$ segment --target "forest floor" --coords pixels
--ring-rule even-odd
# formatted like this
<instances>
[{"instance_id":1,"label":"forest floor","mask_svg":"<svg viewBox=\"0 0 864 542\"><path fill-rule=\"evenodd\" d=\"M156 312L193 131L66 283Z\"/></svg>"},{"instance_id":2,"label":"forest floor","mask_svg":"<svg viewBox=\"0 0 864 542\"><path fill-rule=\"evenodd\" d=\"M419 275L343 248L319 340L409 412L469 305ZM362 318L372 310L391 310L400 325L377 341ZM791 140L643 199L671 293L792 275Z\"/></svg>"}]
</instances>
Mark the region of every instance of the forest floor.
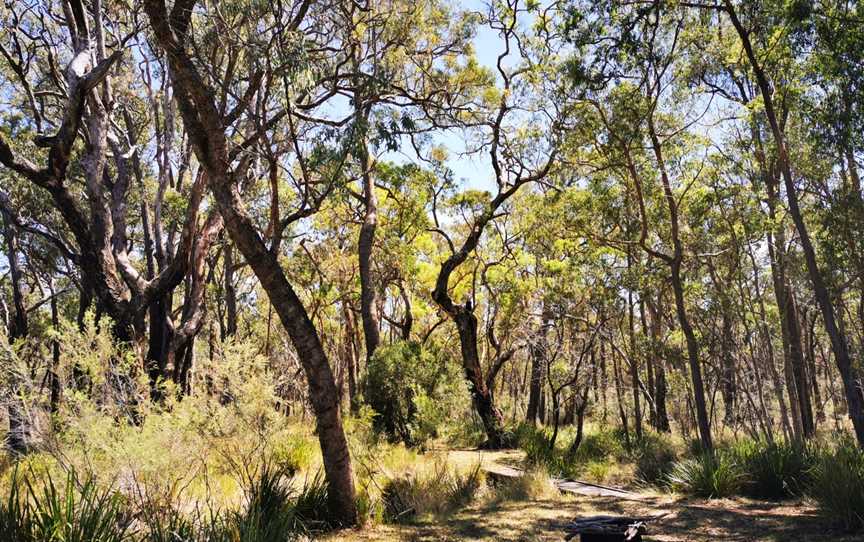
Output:
<instances>
[{"instance_id":1,"label":"forest floor","mask_svg":"<svg viewBox=\"0 0 864 542\"><path fill-rule=\"evenodd\" d=\"M388 541L447 541L470 540L501 541L543 541L564 540L564 525L575 518L596 515L623 515L645 517L666 515L650 525L647 541L783 541L788 540L817 541L828 540L845 542L860 541L860 534L850 535L826 527L813 506L803 501L767 502L743 498L721 499L701 499L641 490L642 500L623 500L616 498L563 494L549 498L522 500L490 500L470 506L448 516L420 518L411 523L402 525L382 525L332 534L324 539L331 542ZM450 451L447 460L456 466L476 465L478 461L485 467L492 465L517 465L521 460L519 451L499 452Z\"/></svg>"}]
</instances>

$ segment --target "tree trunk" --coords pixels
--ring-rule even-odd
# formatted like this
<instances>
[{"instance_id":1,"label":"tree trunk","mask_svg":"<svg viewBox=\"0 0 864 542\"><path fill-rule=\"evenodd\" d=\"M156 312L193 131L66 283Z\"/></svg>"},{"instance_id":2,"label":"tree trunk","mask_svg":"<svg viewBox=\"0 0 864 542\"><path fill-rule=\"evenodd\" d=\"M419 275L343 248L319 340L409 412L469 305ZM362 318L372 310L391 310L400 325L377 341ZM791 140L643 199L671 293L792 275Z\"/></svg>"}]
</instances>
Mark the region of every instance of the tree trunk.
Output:
<instances>
[{"instance_id":1,"label":"tree trunk","mask_svg":"<svg viewBox=\"0 0 864 542\"><path fill-rule=\"evenodd\" d=\"M377 222L377 198L375 194L374 184L369 167L368 153L364 143L361 155L360 166L362 170L365 209L363 222L360 229L358 244L359 272L361 291L361 314L366 350L367 363L372 357L380 342L379 319L376 290L372 274L372 253Z\"/></svg>"},{"instance_id":2,"label":"tree trunk","mask_svg":"<svg viewBox=\"0 0 864 542\"><path fill-rule=\"evenodd\" d=\"M343 301L342 306L344 323L343 346L343 353L344 365L347 371L349 408L354 413L359 406L356 401L357 389L357 373L358 353L355 338L356 331L355 330L354 315L349 305Z\"/></svg>"},{"instance_id":3,"label":"tree trunk","mask_svg":"<svg viewBox=\"0 0 864 542\"><path fill-rule=\"evenodd\" d=\"M628 303L628 332L630 345L629 366L631 381L632 393L634 404L634 423L635 433L637 440L641 440L643 435L642 424L642 416L640 398L640 386L638 360L638 346L636 340L634 306L632 290L628 289L627 301ZM632 256L628 251L627 258L628 270L633 266Z\"/></svg>"},{"instance_id":4,"label":"tree trunk","mask_svg":"<svg viewBox=\"0 0 864 542\"><path fill-rule=\"evenodd\" d=\"M228 143L221 116L214 102L214 93L203 80L185 49L190 12L169 18L163 0L145 0L145 6L155 38L166 55L172 70L176 99L194 150L209 179L211 189L230 236L260 281L278 315L296 350L309 384L309 395L316 418L318 434L328 488L328 503L334 522L352 526L357 520L354 483L349 450L342 424L338 402L338 395L332 370L314 324L281 268L276 255L270 252L247 214L237 189L238 172L228 169L231 162L227 148Z\"/></svg>"},{"instance_id":5,"label":"tree trunk","mask_svg":"<svg viewBox=\"0 0 864 542\"><path fill-rule=\"evenodd\" d=\"M62 386L59 375L60 355L60 343L58 338L54 337L51 344L52 350L52 356L50 374L50 412L55 415L58 411L62 392ZM50 308L51 312L51 321L52 327L55 333L59 333L60 327L59 315L57 299L57 293L55 292L52 279L49 283L51 298Z\"/></svg>"},{"instance_id":6,"label":"tree trunk","mask_svg":"<svg viewBox=\"0 0 864 542\"><path fill-rule=\"evenodd\" d=\"M487 438L486 447L493 449L500 448L505 445L503 422L503 417L499 409L495 406L492 391L488 388L484 379L477 348L477 331L478 323L476 317L470 309L465 307L457 314L455 319L459 335L463 366L474 406L482 421Z\"/></svg>"},{"instance_id":7,"label":"tree trunk","mask_svg":"<svg viewBox=\"0 0 864 542\"><path fill-rule=\"evenodd\" d=\"M713 451L713 445L709 420L699 359L699 349L697 339L687 316L684 298L683 286L680 274L680 261L676 258L671 267L672 284L679 324L685 336L691 380L693 388L697 421L699 429L701 443L704 451L709 452Z\"/></svg>"},{"instance_id":8,"label":"tree trunk","mask_svg":"<svg viewBox=\"0 0 864 542\"><path fill-rule=\"evenodd\" d=\"M9 320L8 331L8 340L13 346L17 340L26 338L28 331L28 324L27 313L24 301L21 270L18 264L18 236L10 216L3 212L4 224L3 231L6 243L9 271L12 293L14 311ZM9 377L11 381L10 394L7 404L7 409L9 428L6 440L6 447L12 454L17 455L25 453L29 446L30 426L25 414L23 402L19 392L17 382L18 378L13 369Z\"/></svg>"},{"instance_id":9,"label":"tree trunk","mask_svg":"<svg viewBox=\"0 0 864 542\"><path fill-rule=\"evenodd\" d=\"M683 249L679 234L678 204L672 190L662 151L662 147L654 126L653 116L648 118L648 125L653 151L659 167L663 190L668 209L672 241L674 251L672 257L666 256L666 260L670 268L676 311L681 329L685 336L692 384L701 444L706 453L713 451L710 423L705 397L704 387L699 356L699 346L687 315L684 295L683 282L681 276L681 267L683 259Z\"/></svg>"},{"instance_id":10,"label":"tree trunk","mask_svg":"<svg viewBox=\"0 0 864 542\"><path fill-rule=\"evenodd\" d=\"M661 432L670 432L668 412L666 404L667 391L666 372L666 363L662 348L662 317L660 313L660 303L662 294L658 294L656 304L650 296L645 299L650 319L651 347L651 354L654 361L655 373L654 401L656 412L656 429Z\"/></svg>"},{"instance_id":11,"label":"tree trunk","mask_svg":"<svg viewBox=\"0 0 864 542\"><path fill-rule=\"evenodd\" d=\"M551 313L544 302L540 326L536 333L536 337L531 341L529 350L531 361L529 388L529 398L526 413L526 421L534 426L538 419L540 412L540 405L543 386L545 379L546 355L547 351L546 337L551 321Z\"/></svg>"},{"instance_id":12,"label":"tree trunk","mask_svg":"<svg viewBox=\"0 0 864 542\"><path fill-rule=\"evenodd\" d=\"M622 387L622 378L617 355L613 350L613 370L615 382L616 401L618 406L619 415L624 433L626 446L630 449L630 436L628 419L624 405L624 393ZM601 357L605 355L603 342L601 343L600 352Z\"/></svg>"},{"instance_id":13,"label":"tree trunk","mask_svg":"<svg viewBox=\"0 0 864 542\"><path fill-rule=\"evenodd\" d=\"M226 338L235 336L237 332L237 309L236 290L234 284L234 272L235 266L233 245L230 241L226 241L224 251L223 271L225 303L225 316L226 320L222 338L223 342Z\"/></svg>"}]
</instances>

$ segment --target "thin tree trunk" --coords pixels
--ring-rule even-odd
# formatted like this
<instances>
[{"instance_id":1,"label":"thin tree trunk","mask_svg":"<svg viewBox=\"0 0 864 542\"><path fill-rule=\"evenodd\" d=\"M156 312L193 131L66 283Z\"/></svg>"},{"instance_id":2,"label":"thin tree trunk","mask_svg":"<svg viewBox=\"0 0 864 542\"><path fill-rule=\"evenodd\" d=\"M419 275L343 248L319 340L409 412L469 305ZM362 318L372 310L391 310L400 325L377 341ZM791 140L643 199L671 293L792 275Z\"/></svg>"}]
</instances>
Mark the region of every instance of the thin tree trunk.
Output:
<instances>
[{"instance_id":1,"label":"thin tree trunk","mask_svg":"<svg viewBox=\"0 0 864 542\"><path fill-rule=\"evenodd\" d=\"M640 398L640 387L638 361L638 347L636 341L634 304L632 290L628 289L627 301L628 305L628 333L630 345L629 365L633 400L634 404L634 427L637 440L641 440L643 435L642 422L642 416ZM632 266L632 256L628 251L627 258L628 271Z\"/></svg>"},{"instance_id":2,"label":"thin tree trunk","mask_svg":"<svg viewBox=\"0 0 864 542\"><path fill-rule=\"evenodd\" d=\"M626 445L630 448L630 434L627 414L624 405L624 395L622 383L622 377L618 361L618 356L615 351L612 352L613 366L613 374L615 381L616 400L618 407L619 415L624 433ZM600 351L601 358L604 355L604 346L601 342Z\"/></svg>"},{"instance_id":3,"label":"thin tree trunk","mask_svg":"<svg viewBox=\"0 0 864 542\"><path fill-rule=\"evenodd\" d=\"M52 350L52 357L50 373L50 412L55 415L58 412L61 399L62 389L59 372L60 358L60 344L59 339L55 336L52 340L51 348ZM55 333L59 333L60 325L57 299L57 295L54 289L53 281L49 281L49 288L51 296L50 311L51 309L51 321L52 327Z\"/></svg>"},{"instance_id":4,"label":"thin tree trunk","mask_svg":"<svg viewBox=\"0 0 864 542\"><path fill-rule=\"evenodd\" d=\"M14 311L9 320L8 331L8 342L14 345L17 340L26 338L28 334L28 321L23 292L22 277L18 259L18 236L10 216L3 212L4 226L3 231L6 243L6 254L11 284ZM17 384L18 378L13 369L10 375L11 384L10 396L7 400L7 411L9 427L6 439L6 447L13 455L24 454L28 450L30 429L28 421L25 414L23 402Z\"/></svg>"},{"instance_id":5,"label":"thin tree trunk","mask_svg":"<svg viewBox=\"0 0 864 542\"><path fill-rule=\"evenodd\" d=\"M224 335L221 337L223 341L227 338L236 336L237 330L237 307L236 290L234 284L234 272L235 268L234 255L234 248L230 240L226 240L224 250L223 272L225 304L225 312L226 322L224 328Z\"/></svg>"},{"instance_id":6,"label":"thin tree trunk","mask_svg":"<svg viewBox=\"0 0 864 542\"><path fill-rule=\"evenodd\" d=\"M540 414L540 407L543 384L545 380L546 354L546 337L551 321L551 313L544 301L539 329L537 330L535 338L531 341L529 350L531 363L529 389L529 395L528 404L526 412L526 421L533 425L536 423Z\"/></svg>"},{"instance_id":7,"label":"thin tree trunk","mask_svg":"<svg viewBox=\"0 0 864 542\"><path fill-rule=\"evenodd\" d=\"M666 367L665 357L661 353L662 343L661 335L663 322L660 312L661 295L659 293L656 305L651 298L646 299L651 320L652 356L656 360L655 369L655 384L654 399L656 411L656 429L661 432L670 432L670 426L666 401L667 394Z\"/></svg>"}]
</instances>

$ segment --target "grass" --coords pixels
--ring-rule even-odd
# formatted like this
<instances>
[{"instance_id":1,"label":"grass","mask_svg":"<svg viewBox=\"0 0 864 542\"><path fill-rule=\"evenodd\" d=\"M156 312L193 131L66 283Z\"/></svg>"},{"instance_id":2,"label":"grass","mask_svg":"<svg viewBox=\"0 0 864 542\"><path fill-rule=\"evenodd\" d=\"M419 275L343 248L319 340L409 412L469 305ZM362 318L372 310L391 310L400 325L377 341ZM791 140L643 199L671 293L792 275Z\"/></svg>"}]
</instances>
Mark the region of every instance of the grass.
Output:
<instances>
[{"instance_id":1,"label":"grass","mask_svg":"<svg viewBox=\"0 0 864 542\"><path fill-rule=\"evenodd\" d=\"M475 499L485 487L485 475L479 464L465 474L453 470L445 463L439 462L431 472L397 477L388 480L382 490L382 497L385 521L399 523L412 520L425 515L441 516L463 507Z\"/></svg>"},{"instance_id":2,"label":"grass","mask_svg":"<svg viewBox=\"0 0 864 542\"><path fill-rule=\"evenodd\" d=\"M689 458L675 463L668 477L669 486L674 490L706 498L722 498L737 495L745 480L744 475L730 454L719 452L713 454L707 453L695 458Z\"/></svg>"},{"instance_id":3,"label":"grass","mask_svg":"<svg viewBox=\"0 0 864 542\"><path fill-rule=\"evenodd\" d=\"M549 499L553 499L559 496L560 492L554 484L548 472L541 466L534 466L519 477L505 479L495 486L492 496L492 501L529 501Z\"/></svg>"},{"instance_id":4,"label":"grass","mask_svg":"<svg viewBox=\"0 0 864 542\"><path fill-rule=\"evenodd\" d=\"M817 504L821 513L825 518L850 530L864 530L864 451L850 439L843 439L835 448L823 449L815 463L808 492Z\"/></svg>"},{"instance_id":5,"label":"grass","mask_svg":"<svg viewBox=\"0 0 864 542\"><path fill-rule=\"evenodd\" d=\"M781 442L767 442L744 440L734 444L729 450L745 475L745 480L742 486L742 494L755 498L771 500L782 500L801 495L807 486L815 458L812 450L801 444Z\"/></svg>"},{"instance_id":6,"label":"grass","mask_svg":"<svg viewBox=\"0 0 864 542\"><path fill-rule=\"evenodd\" d=\"M101 489L92 477L81 480L71 471L60 486L49 476L42 479L41 484L36 485L16 470L12 475L8 497L0 508L0 534L5 542L122 542L130 539L130 520L125 508L125 502L121 495L111 489Z\"/></svg>"}]
</instances>

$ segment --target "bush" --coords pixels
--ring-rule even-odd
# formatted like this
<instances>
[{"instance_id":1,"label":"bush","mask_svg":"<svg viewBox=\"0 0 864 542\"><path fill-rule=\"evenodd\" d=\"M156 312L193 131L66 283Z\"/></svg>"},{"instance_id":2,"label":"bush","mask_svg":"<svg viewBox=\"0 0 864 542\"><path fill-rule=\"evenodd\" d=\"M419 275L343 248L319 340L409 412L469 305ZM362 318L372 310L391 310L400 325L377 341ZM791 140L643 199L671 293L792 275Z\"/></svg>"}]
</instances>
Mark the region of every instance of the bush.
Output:
<instances>
[{"instance_id":1,"label":"bush","mask_svg":"<svg viewBox=\"0 0 864 542\"><path fill-rule=\"evenodd\" d=\"M554 465L557 462L556 451L549 446L549 436L547 431L532 424L522 423L517 428L515 432L517 446L525 452L527 462L531 465L537 466L538 465L549 467Z\"/></svg>"},{"instance_id":2,"label":"bush","mask_svg":"<svg viewBox=\"0 0 864 542\"><path fill-rule=\"evenodd\" d=\"M665 436L652 434L645 434L642 440L638 442L634 450L636 469L636 478L643 483L653 485L665 483L673 469L678 456L672 443Z\"/></svg>"},{"instance_id":3,"label":"bush","mask_svg":"<svg viewBox=\"0 0 864 542\"><path fill-rule=\"evenodd\" d=\"M530 424L521 424L515 431L517 444L525 453L528 464L535 467L540 466L554 476L573 477L586 475L593 480L600 482L605 481L613 469L616 459L627 457L619 435L616 431L605 430L585 435L575 454L570 453L570 446L567 442L568 428L560 431L558 441L553 449L549 445L550 431Z\"/></svg>"},{"instance_id":4,"label":"bush","mask_svg":"<svg viewBox=\"0 0 864 542\"><path fill-rule=\"evenodd\" d=\"M713 454L705 454L693 459L686 459L675 463L669 475L669 484L672 489L693 495L711 498L721 498L735 495L740 489L744 481L744 476L739 466L729 454L718 451Z\"/></svg>"},{"instance_id":5,"label":"bush","mask_svg":"<svg viewBox=\"0 0 864 542\"><path fill-rule=\"evenodd\" d=\"M619 458L626 456L626 451L623 442L623 432L602 428L599 431L585 435L576 453L577 458L584 461L607 461L610 457Z\"/></svg>"},{"instance_id":6,"label":"bush","mask_svg":"<svg viewBox=\"0 0 864 542\"><path fill-rule=\"evenodd\" d=\"M801 493L806 482L808 474L813 466L813 455L801 444L751 441L741 441L732 446L731 452L744 472L746 478L742 488L745 495L762 499L780 500L789 498Z\"/></svg>"},{"instance_id":7,"label":"bush","mask_svg":"<svg viewBox=\"0 0 864 542\"><path fill-rule=\"evenodd\" d=\"M864 529L864 451L848 438L840 442L835 448L821 450L813 470L809 493L815 499L823 516L847 529L854 530Z\"/></svg>"},{"instance_id":8,"label":"bush","mask_svg":"<svg viewBox=\"0 0 864 542\"><path fill-rule=\"evenodd\" d=\"M374 428L392 441L401 441L408 445L418 445L438 436L438 430L460 410L458 400L465 396L464 385L455 366L446 362L432 350L412 342L401 342L377 349L369 363L363 384L364 397L375 413L373 421Z\"/></svg>"}]
</instances>

